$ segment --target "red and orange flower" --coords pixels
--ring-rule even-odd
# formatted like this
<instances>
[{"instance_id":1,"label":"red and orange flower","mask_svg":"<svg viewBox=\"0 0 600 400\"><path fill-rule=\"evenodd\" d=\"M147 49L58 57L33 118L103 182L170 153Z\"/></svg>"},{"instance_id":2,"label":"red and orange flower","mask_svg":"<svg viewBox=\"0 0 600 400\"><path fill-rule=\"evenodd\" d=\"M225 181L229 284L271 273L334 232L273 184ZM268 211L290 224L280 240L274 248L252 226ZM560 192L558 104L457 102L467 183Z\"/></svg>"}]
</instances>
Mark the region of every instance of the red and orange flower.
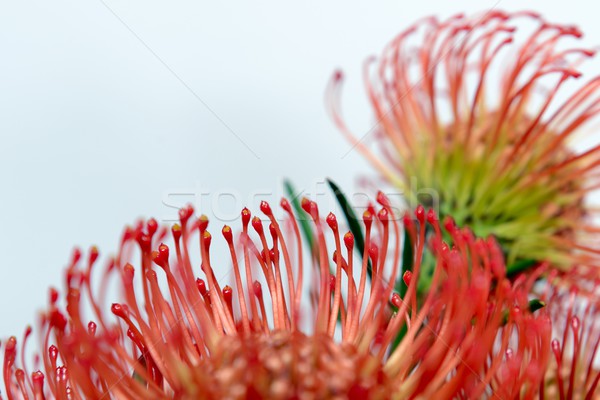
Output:
<instances>
[{"instance_id":1,"label":"red and orange flower","mask_svg":"<svg viewBox=\"0 0 600 400\"><path fill-rule=\"evenodd\" d=\"M442 229L434 214L418 207L414 218L395 216L386 197L378 195L381 208L375 215L369 210L363 216L366 244L357 250L352 233L342 234L333 213L322 219L316 203L305 199L302 206L314 223L316 249L311 277L303 275L303 243L289 203L282 199L281 206L288 215L289 235L264 201L260 208L269 223L268 228L245 208L242 212L242 229L236 244L231 227L225 226L221 231L229 248L234 276L234 286L221 286L214 273L208 220L204 217L194 220L192 207L181 209L180 222L171 229L171 247L163 243L168 235L153 219L125 230L118 253L100 273L100 285L93 285L99 251L92 247L86 259L77 251L66 273L65 292L51 291L49 308L42 317L40 370L31 374L23 356L18 363L16 338L11 338L5 343L4 376L7 398L95 399L100 398L156 399L179 398L374 398L469 398L531 396L539 390L549 358L551 323L544 313L531 313L528 308L529 283L512 284L506 277L502 253L494 240L476 239L468 229L460 229L449 220ZM416 288L423 251L428 245L436 256L436 269L427 297L417 301ZM401 264L403 229L410 233L414 256L410 266ZM313 314L308 316L303 305L305 280L311 278ZM403 297L393 291L395 279L400 273L409 288ZM119 289L120 299L109 307L104 302L114 285ZM454 240L451 248L441 240L444 229ZM367 280L367 261L372 262L372 281ZM194 263L194 246L201 259ZM365 256L359 263L357 251ZM335 273L329 272L332 259Z\"/></svg>"},{"instance_id":2,"label":"red and orange flower","mask_svg":"<svg viewBox=\"0 0 600 400\"><path fill-rule=\"evenodd\" d=\"M574 264L598 265L598 246L589 242L589 234L600 232L586 203L589 193L599 188L600 164L600 141L596 137L587 148L574 147L574 139L585 135L600 111L600 77L589 78L586 83L570 89L568 84L582 76L577 67L596 52L570 43L578 41L583 34L576 27L553 24L532 12L510 13L491 11L474 17L459 15L443 21L432 18L422 20L400 34L386 47L374 69L370 59L365 69L367 91L373 107L376 123L372 130L376 135L379 151L374 151L360 138L352 134L342 119L339 104L339 90L343 75L336 72L330 92L333 118L355 148L365 155L387 180L401 189L412 204L432 204L431 193L435 194L441 217L452 215L458 224L470 226L477 236L495 235L507 256L507 263L548 260L555 266L565 269Z\"/></svg>"},{"instance_id":3,"label":"red and orange flower","mask_svg":"<svg viewBox=\"0 0 600 400\"><path fill-rule=\"evenodd\" d=\"M66 271L63 291L51 289L49 303L39 322L40 351L29 364L25 346L33 330L28 328L19 344L14 336L4 342L3 378L5 399L222 399L320 399L324 398L433 399L598 398L599 387L600 306L596 248L585 243L591 233L599 232L584 201L597 184L600 144L581 151L568 143L583 126L598 114L600 79L594 79L561 102L556 102L564 83L578 77L577 65L594 53L590 50L562 48L560 42L582 36L576 28L549 24L536 14L491 12L476 18L458 16L442 22L432 19L423 20L396 38L385 51L374 78L366 82L376 114L381 155L376 155L356 138L352 141L390 181L404 189L407 196L421 203L412 214L398 216L385 195L378 193L379 212L372 206L361 217L364 246L358 246L352 233L343 233L333 213L323 218L315 201L302 200L303 213L311 220L314 243L304 244L293 208L285 198L280 203L285 219L278 218L267 202L261 202L262 219L243 209L239 235L228 226L221 227L233 273L232 285L222 286L214 268L223 262L212 257L208 218L195 218L191 206L180 210L180 221L169 230L150 219L125 229L116 255L98 271L99 250L91 248L86 257L76 250ZM442 224L419 193L423 186L438 192ZM536 267L508 278L505 258L511 263L533 260ZM520 41L516 27L520 19L530 26L531 33ZM333 115L341 128L350 136L334 101ZM420 278L427 273L427 291L416 291ZM513 48L511 55L501 59L502 51ZM398 277L405 285L395 293ZM413 37L419 38L417 47L409 46ZM338 73L332 95L342 79Z\"/></svg>"}]
</instances>

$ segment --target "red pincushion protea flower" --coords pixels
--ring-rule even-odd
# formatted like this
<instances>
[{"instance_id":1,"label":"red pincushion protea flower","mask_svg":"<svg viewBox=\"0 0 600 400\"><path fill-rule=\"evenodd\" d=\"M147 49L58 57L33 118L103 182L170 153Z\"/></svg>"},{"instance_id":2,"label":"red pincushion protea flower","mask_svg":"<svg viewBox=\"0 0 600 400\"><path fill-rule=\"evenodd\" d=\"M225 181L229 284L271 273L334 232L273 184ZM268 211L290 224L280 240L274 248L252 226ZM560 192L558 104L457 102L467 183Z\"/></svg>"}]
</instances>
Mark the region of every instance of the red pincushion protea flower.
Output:
<instances>
[{"instance_id":1,"label":"red pincushion protea flower","mask_svg":"<svg viewBox=\"0 0 600 400\"><path fill-rule=\"evenodd\" d=\"M548 305L545 312L551 315L554 327L553 331L552 350L553 356L551 365L546 374L546 383L541 390L545 398L570 399L597 399L600 395L600 277L589 273L580 273L576 270L557 279L555 271L548 278L544 296Z\"/></svg>"},{"instance_id":2,"label":"red pincushion protea flower","mask_svg":"<svg viewBox=\"0 0 600 400\"><path fill-rule=\"evenodd\" d=\"M442 230L433 213L418 207L415 221L406 216L400 223L382 194L377 197L383 208L375 215L370 210L364 213L365 249L356 249L350 232L341 237L335 215L329 214L323 221L315 203L305 199L302 206L312 219L317 240L314 264L314 316L307 318L302 301L304 280L302 242L289 203L282 199L281 206L290 217L291 236L284 234L268 203L262 202L261 210L271 222L267 233L261 220L242 210L243 228L236 248L231 227L221 229L230 251L235 288L218 283L210 255L211 239L206 218L192 219L192 207L181 209L181 222L170 230L174 245L161 244L167 234L153 219L126 230L118 253L101 273L99 286L92 276L99 252L92 248L86 261L77 251L66 273L65 309L61 308L58 292L52 290L49 309L42 317L41 370L30 375L24 359L17 365L17 343L14 337L5 342L4 377L7 398L63 399L272 398L289 399L334 398L513 398L522 394L528 398L538 391L550 353L550 320L527 311L527 285L512 286L506 278L502 255L494 240L481 240L450 222L444 225L454 244L452 248L442 242ZM428 296L416 302L416 288L424 247L429 245L438 260ZM392 290L400 268L402 224L414 243L412 269L402 273L409 288L403 298ZM121 290L121 300L107 308L103 302L113 284ZM367 259L372 262L372 283L367 285ZM134 253L140 253L137 268L129 263ZM199 250L201 262L194 262L193 247ZM364 260L358 264L354 251L363 252ZM330 273L329 257L333 257L335 274ZM403 329L398 346L391 345ZM303 314L309 328L301 329ZM428 240L425 230L433 232ZM195 278L202 272L205 279Z\"/></svg>"},{"instance_id":3,"label":"red pincushion protea flower","mask_svg":"<svg viewBox=\"0 0 600 400\"><path fill-rule=\"evenodd\" d=\"M367 67L366 87L377 119L374 127L381 152L375 152L351 133L342 120L338 104L341 73L335 75L331 93L334 119L356 148L370 160L387 180L401 188L413 205L431 203L432 190L438 196L440 217L452 215L460 225L469 225L477 236L495 235L503 247L509 265L517 261L547 260L564 269L575 264L598 264L598 249L588 247L584 235L600 230L591 220L590 211L584 204L587 194L598 188L600 142L597 138L587 149L575 149L570 142L585 130L600 111L600 77L595 77L574 91L566 84L581 76L577 68L583 60L592 56L594 51L564 45L583 36L576 27L552 24L533 13L507 13L492 11L475 17L456 16L444 21L431 18L418 22L395 38L384 51L372 74Z\"/></svg>"}]
</instances>

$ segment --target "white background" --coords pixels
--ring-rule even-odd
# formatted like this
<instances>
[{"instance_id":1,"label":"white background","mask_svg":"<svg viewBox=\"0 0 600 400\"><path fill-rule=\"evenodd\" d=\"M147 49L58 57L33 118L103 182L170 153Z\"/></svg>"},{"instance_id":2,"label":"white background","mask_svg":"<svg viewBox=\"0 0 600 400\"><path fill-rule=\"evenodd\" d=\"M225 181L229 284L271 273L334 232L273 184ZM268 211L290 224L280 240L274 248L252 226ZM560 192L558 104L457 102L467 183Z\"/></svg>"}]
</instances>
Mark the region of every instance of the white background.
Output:
<instances>
[{"instance_id":1,"label":"white background","mask_svg":"<svg viewBox=\"0 0 600 400\"><path fill-rule=\"evenodd\" d=\"M0 17L0 338L20 333L46 302L48 285L62 285L61 273L75 244L84 248L97 243L103 255L114 251L123 226L141 216L156 216L160 221L174 217L174 210L163 203L178 205L195 200L192 196L168 197L168 193L232 193L236 196L223 196L217 214L223 218L238 212L245 205L257 207L253 195L260 193L275 201L280 196L282 177L288 177L310 194L325 176L332 176L348 190L356 186L355 176L374 172L355 151L343 157L350 148L325 114L324 91L332 72L340 66L347 74L344 96L345 115L357 133L367 132L373 123L362 86L361 67L365 58L378 53L392 37L415 20L433 13L443 17L459 12L473 13L495 8L521 10L523 1L366 1L359 5L342 1L314 1L296 2L264 1L238 2L81 0L3 1ZM600 26L593 1L544 1L529 1L527 8L539 11L552 21L577 24L586 32L586 45L600 44ZM214 215L211 197L203 196L203 213Z\"/></svg>"}]
</instances>

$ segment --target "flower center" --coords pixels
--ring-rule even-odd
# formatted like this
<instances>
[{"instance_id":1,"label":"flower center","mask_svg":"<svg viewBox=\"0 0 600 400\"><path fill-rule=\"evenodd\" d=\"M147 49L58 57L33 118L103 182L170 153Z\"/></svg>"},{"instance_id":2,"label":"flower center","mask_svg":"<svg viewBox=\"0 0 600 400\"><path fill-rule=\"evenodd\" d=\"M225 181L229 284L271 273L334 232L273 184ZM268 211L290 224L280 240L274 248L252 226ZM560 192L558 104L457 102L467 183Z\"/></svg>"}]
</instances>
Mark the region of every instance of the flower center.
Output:
<instances>
[{"instance_id":1,"label":"flower center","mask_svg":"<svg viewBox=\"0 0 600 400\"><path fill-rule=\"evenodd\" d=\"M227 336L220 339L215 352L199 367L205 370L212 380L210 387L214 388L214 394L221 398L290 398L295 396L299 398L357 398L383 398L390 393L389 382L382 369L381 363L372 356L361 353L353 345L339 343L326 335L308 336L300 332L278 331L271 335L253 334L245 337L239 336Z\"/></svg>"}]
</instances>

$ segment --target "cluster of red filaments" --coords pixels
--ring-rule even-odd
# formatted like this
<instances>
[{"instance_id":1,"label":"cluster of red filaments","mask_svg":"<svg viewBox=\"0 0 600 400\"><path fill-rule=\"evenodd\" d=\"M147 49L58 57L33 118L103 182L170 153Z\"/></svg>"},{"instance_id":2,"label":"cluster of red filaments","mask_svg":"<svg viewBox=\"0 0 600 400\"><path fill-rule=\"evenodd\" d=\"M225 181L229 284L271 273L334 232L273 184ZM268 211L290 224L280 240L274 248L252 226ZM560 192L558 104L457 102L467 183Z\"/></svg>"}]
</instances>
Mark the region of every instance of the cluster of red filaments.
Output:
<instances>
[{"instance_id":1,"label":"cluster of red filaments","mask_svg":"<svg viewBox=\"0 0 600 400\"><path fill-rule=\"evenodd\" d=\"M582 235L600 230L587 214L592 211L584 206L586 195L600 188L599 173L600 143L588 133L585 148L572 148L573 141L592 127L600 113L600 77L595 77L570 91L567 86L581 76L580 65L596 51L569 44L583 37L578 27L550 23L534 12L509 13L493 10L476 16L457 15L442 21L432 17L419 21L392 40L376 61L370 58L365 67L366 87L377 124L373 127L378 149L371 148L347 127L341 114L339 102L343 73L335 73L330 92L331 116L348 139L380 172L385 178L412 197L421 188L436 190L446 213L457 217L459 223L482 229L478 235L495 234L509 253L509 257L548 260L564 268L574 263L599 264L595 244L587 243Z\"/></svg>"},{"instance_id":2,"label":"cluster of red filaments","mask_svg":"<svg viewBox=\"0 0 600 400\"><path fill-rule=\"evenodd\" d=\"M547 311L552 317L554 328L554 337L551 343L552 353L551 364L546 373L546 384L541 390L541 394L547 398L568 399L583 399L590 400L598 398L600 379L600 291L600 277L587 271L574 270L565 277L554 271L547 277L548 285L544 288L543 297L549 306Z\"/></svg>"},{"instance_id":3,"label":"cluster of red filaments","mask_svg":"<svg viewBox=\"0 0 600 400\"><path fill-rule=\"evenodd\" d=\"M307 252L289 201L281 200L281 207L288 219L281 225L268 203L262 202L260 208L269 225L246 209L241 212L242 229L236 240L229 225L221 229L228 246L235 285L221 287L210 256L211 240L207 217L194 218L191 206L180 210L180 222L171 228L172 246L163 243L170 233L151 220L126 229L118 252L102 271L94 271L99 252L93 247L86 259L77 251L67 271L64 300L52 290L49 309L42 318L41 341L45 351L38 356L36 368L43 370L29 374L24 356L27 330L19 364L15 337L5 344L4 374L6 399L29 398L85 399L100 398L310 398L469 398L531 396L539 390L550 352L550 322L546 316L533 314L526 308L531 281L520 280L513 285L506 277L502 254L494 240L476 239L468 229L460 229L449 219L441 227L434 213L419 207L412 216L397 217L384 194L378 194L379 212L372 206L363 214L364 248L357 248L352 233L342 234L333 213L321 218L316 202L304 199L301 204L314 229L313 250ZM424 255L428 250L435 258L436 268L426 297L417 300L417 287ZM314 312L310 318L303 304L303 259L309 253L313 268L311 288ZM401 265L403 234L407 231L413 256L410 265ZM116 285L122 300L107 308L105 299ZM403 296L394 291L399 274L407 286ZM442 241L443 229L453 238L452 248ZM194 262L193 247L199 250L201 262ZM139 256L137 269L130 261Z\"/></svg>"}]
</instances>

